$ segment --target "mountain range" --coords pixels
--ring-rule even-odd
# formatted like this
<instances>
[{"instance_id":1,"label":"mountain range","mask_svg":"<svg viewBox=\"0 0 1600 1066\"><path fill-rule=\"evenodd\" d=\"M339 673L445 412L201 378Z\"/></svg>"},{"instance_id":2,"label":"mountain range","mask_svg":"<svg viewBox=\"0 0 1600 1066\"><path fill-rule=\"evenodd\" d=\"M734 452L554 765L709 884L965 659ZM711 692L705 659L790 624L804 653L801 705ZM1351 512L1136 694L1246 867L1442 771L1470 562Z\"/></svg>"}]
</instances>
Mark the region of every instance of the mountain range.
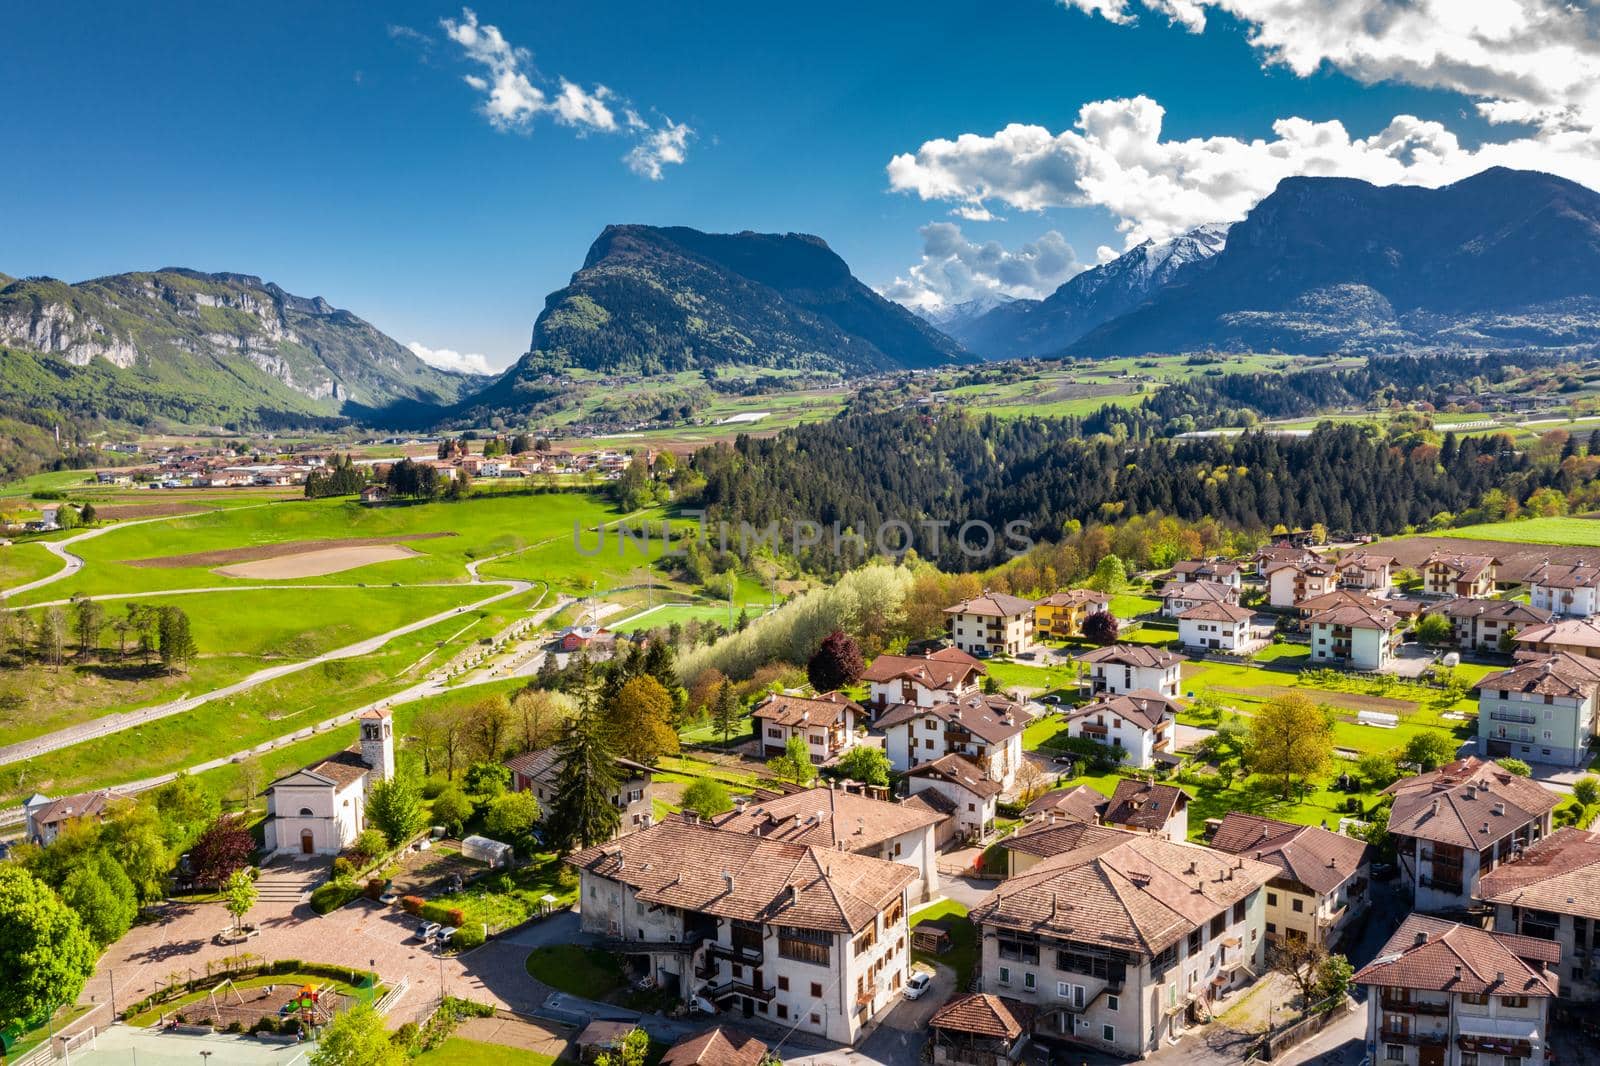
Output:
<instances>
[{"instance_id":1,"label":"mountain range","mask_svg":"<svg viewBox=\"0 0 1600 1066\"><path fill-rule=\"evenodd\" d=\"M569 401L572 371L637 377L734 366L817 371L846 377L955 364L976 358L1094 356L1217 349L1379 352L1431 347L1506 348L1600 343L1600 192L1547 174L1496 168L1440 189L1388 186L1341 178L1290 178L1233 225L1204 226L1164 242L1148 242L1072 278L1043 300L989 298L922 317L872 291L820 238L801 234L710 234L682 227L607 226L568 285L549 295L534 325L529 351L499 377L487 378L435 369L358 316L251 276L173 269L116 275L77 284L0 275L0 404L131 422L261 427L339 417L387 427L540 416Z\"/></svg>"},{"instance_id":2,"label":"mountain range","mask_svg":"<svg viewBox=\"0 0 1600 1066\"><path fill-rule=\"evenodd\" d=\"M435 369L368 322L319 298L298 297L252 275L171 269L122 274L71 284L47 278L0 278L0 394L9 399L37 399L102 417L144 422L153 417L191 425L286 425L335 416L358 416L391 408L450 404L484 384L484 378Z\"/></svg>"}]
</instances>

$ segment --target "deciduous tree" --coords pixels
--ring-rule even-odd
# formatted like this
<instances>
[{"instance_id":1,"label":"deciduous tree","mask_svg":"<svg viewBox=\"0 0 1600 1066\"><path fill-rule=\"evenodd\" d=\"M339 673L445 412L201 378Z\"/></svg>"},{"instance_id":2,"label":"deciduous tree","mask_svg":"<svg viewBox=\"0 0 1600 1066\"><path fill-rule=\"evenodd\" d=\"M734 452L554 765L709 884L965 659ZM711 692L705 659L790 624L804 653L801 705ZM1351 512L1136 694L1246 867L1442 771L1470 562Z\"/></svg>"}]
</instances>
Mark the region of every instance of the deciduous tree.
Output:
<instances>
[{"instance_id":1,"label":"deciduous tree","mask_svg":"<svg viewBox=\"0 0 1600 1066\"><path fill-rule=\"evenodd\" d=\"M1082 636L1091 642L1103 646L1117 642L1120 630L1120 622L1114 614L1108 610L1089 613L1082 625Z\"/></svg>"},{"instance_id":2,"label":"deciduous tree","mask_svg":"<svg viewBox=\"0 0 1600 1066\"><path fill-rule=\"evenodd\" d=\"M1429 729L1413 735L1405 746L1403 756L1406 761L1417 764L1424 772L1431 771L1454 758L1457 750L1457 741L1451 736L1441 731Z\"/></svg>"},{"instance_id":3,"label":"deciduous tree","mask_svg":"<svg viewBox=\"0 0 1600 1066\"><path fill-rule=\"evenodd\" d=\"M1267 701L1250 720L1247 759L1251 771L1281 779L1280 797L1289 799L1294 776L1307 777L1318 773L1327 765L1332 753L1332 726L1325 711L1304 694L1291 692Z\"/></svg>"},{"instance_id":4,"label":"deciduous tree","mask_svg":"<svg viewBox=\"0 0 1600 1066\"><path fill-rule=\"evenodd\" d=\"M334 1015L332 1021L324 1028L308 1061L311 1066L404 1066L409 1061L405 1050L392 1042L384 1020L370 1005L363 1003Z\"/></svg>"},{"instance_id":5,"label":"deciduous tree","mask_svg":"<svg viewBox=\"0 0 1600 1066\"><path fill-rule=\"evenodd\" d=\"M768 760L767 766L770 774L775 778L782 781L791 781L797 784L809 786L816 777L816 769L811 760L808 747L804 739L798 736L790 736L786 744L785 753Z\"/></svg>"},{"instance_id":6,"label":"deciduous tree","mask_svg":"<svg viewBox=\"0 0 1600 1066\"><path fill-rule=\"evenodd\" d=\"M226 899L226 908L233 918L235 929L241 924L245 916L254 905L258 896L258 892L255 880L246 867L233 871L222 888Z\"/></svg>"},{"instance_id":7,"label":"deciduous tree","mask_svg":"<svg viewBox=\"0 0 1600 1066\"><path fill-rule=\"evenodd\" d=\"M396 775L373 786L367 797L366 812L368 822L383 832L391 847L400 845L422 830L427 823L420 793L413 780L405 775Z\"/></svg>"},{"instance_id":8,"label":"deciduous tree","mask_svg":"<svg viewBox=\"0 0 1600 1066\"><path fill-rule=\"evenodd\" d=\"M854 683L859 680L865 668L861 651L855 640L842 630L836 629L824 639L807 663L807 676L817 693L826 693Z\"/></svg>"},{"instance_id":9,"label":"deciduous tree","mask_svg":"<svg viewBox=\"0 0 1600 1066\"><path fill-rule=\"evenodd\" d=\"M254 839L237 816L228 814L218 816L201 834L190 850L190 859L196 879L215 888L220 887L235 871L248 866L255 851Z\"/></svg>"},{"instance_id":10,"label":"deciduous tree","mask_svg":"<svg viewBox=\"0 0 1600 1066\"><path fill-rule=\"evenodd\" d=\"M864 744L853 745L838 761L836 767L845 777L871 785L885 786L889 785L890 764L887 756L881 748Z\"/></svg>"},{"instance_id":11,"label":"deciduous tree","mask_svg":"<svg viewBox=\"0 0 1600 1066\"><path fill-rule=\"evenodd\" d=\"M526 851L533 839L533 833L543 814L536 798L531 792L508 792L496 797L488 803L484 821L485 827L491 836L513 844L517 849Z\"/></svg>"},{"instance_id":12,"label":"deciduous tree","mask_svg":"<svg viewBox=\"0 0 1600 1066\"><path fill-rule=\"evenodd\" d=\"M728 790L722 783L711 778L697 777L685 787L680 804L684 810L692 811L706 818L711 818L731 810L733 806Z\"/></svg>"},{"instance_id":13,"label":"deciduous tree","mask_svg":"<svg viewBox=\"0 0 1600 1066\"><path fill-rule=\"evenodd\" d=\"M610 743L616 753L641 763L652 764L664 754L676 753L679 749L678 735L672 726L672 699L657 679L647 674L642 674L627 681L611 702L607 716L610 729Z\"/></svg>"},{"instance_id":14,"label":"deciduous tree","mask_svg":"<svg viewBox=\"0 0 1600 1066\"><path fill-rule=\"evenodd\" d=\"M79 918L50 888L16 863L0 863L0 1027L26 1028L45 1019L61 1005L76 1001L95 965L97 950Z\"/></svg>"}]
</instances>

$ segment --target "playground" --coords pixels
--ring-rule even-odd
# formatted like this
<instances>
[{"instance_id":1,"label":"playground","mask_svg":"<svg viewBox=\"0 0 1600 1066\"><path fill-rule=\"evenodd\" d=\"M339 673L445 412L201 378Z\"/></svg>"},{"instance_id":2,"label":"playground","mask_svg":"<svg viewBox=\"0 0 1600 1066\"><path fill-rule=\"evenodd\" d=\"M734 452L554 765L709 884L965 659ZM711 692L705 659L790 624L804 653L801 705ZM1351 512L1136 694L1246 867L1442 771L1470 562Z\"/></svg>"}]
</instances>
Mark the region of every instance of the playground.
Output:
<instances>
[{"instance_id":1,"label":"playground","mask_svg":"<svg viewBox=\"0 0 1600 1066\"><path fill-rule=\"evenodd\" d=\"M281 1031L298 1020L307 1028L325 1025L335 1014L373 996L373 987L359 987L319 978L290 974L238 980L224 979L208 989L196 991L132 1018L131 1024L136 1027L208 1026L217 1029L251 1033L266 1029Z\"/></svg>"}]
</instances>

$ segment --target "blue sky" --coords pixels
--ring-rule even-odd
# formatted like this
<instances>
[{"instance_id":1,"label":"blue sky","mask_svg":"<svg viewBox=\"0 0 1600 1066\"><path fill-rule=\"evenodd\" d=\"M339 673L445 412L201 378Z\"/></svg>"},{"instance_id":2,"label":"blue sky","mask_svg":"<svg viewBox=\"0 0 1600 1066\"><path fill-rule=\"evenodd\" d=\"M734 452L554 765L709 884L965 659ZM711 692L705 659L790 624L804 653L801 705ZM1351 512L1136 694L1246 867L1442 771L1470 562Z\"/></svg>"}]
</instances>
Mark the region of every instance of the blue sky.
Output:
<instances>
[{"instance_id":1,"label":"blue sky","mask_svg":"<svg viewBox=\"0 0 1600 1066\"><path fill-rule=\"evenodd\" d=\"M986 294L1036 295L1128 244L1242 212L1287 172L1336 172L1437 184L1496 162L1547 167L1595 184L1595 22L1545 28L1521 61L1496 58L1495 33L1528 45L1529 29L1484 23L1457 33L1403 26L1350 28L1358 0L1305 0L1306 18L1283 19L1298 0L1014 0L992 3L885 3L788 6L717 3L477 4L472 15L446 4L50 4L8 23L0 72L7 223L0 240L0 271L68 278L174 265L253 273L360 313L403 342L482 355L497 368L521 354L546 293L563 285L605 223L630 222L819 233L869 283L928 306ZM496 124L481 86L503 76L533 95ZM491 24L515 52L497 69L462 41L474 23L480 47ZM681 140L685 158L649 169L649 139L665 130ZM565 78L572 82L570 118L554 109ZM630 169L623 157L642 146L646 162Z\"/></svg>"}]
</instances>

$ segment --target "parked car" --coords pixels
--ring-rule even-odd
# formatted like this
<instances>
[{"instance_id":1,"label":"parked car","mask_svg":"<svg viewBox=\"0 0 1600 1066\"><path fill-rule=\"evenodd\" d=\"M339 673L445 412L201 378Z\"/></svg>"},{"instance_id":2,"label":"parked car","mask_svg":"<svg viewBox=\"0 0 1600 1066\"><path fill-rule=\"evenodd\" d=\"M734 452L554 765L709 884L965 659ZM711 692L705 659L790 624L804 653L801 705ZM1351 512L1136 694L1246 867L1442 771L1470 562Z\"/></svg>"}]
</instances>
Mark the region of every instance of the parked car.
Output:
<instances>
[{"instance_id":1,"label":"parked car","mask_svg":"<svg viewBox=\"0 0 1600 1066\"><path fill-rule=\"evenodd\" d=\"M418 923L415 934L417 939L425 942L433 938L441 927L438 922L425 922Z\"/></svg>"},{"instance_id":2,"label":"parked car","mask_svg":"<svg viewBox=\"0 0 1600 1066\"><path fill-rule=\"evenodd\" d=\"M437 929L435 935L442 944L447 944L453 935L458 931L458 927L449 926Z\"/></svg>"},{"instance_id":3,"label":"parked car","mask_svg":"<svg viewBox=\"0 0 1600 1066\"><path fill-rule=\"evenodd\" d=\"M921 997L931 987L933 976L925 971L916 971L911 974L906 984L904 991L905 998L909 1000L915 1000Z\"/></svg>"}]
</instances>

